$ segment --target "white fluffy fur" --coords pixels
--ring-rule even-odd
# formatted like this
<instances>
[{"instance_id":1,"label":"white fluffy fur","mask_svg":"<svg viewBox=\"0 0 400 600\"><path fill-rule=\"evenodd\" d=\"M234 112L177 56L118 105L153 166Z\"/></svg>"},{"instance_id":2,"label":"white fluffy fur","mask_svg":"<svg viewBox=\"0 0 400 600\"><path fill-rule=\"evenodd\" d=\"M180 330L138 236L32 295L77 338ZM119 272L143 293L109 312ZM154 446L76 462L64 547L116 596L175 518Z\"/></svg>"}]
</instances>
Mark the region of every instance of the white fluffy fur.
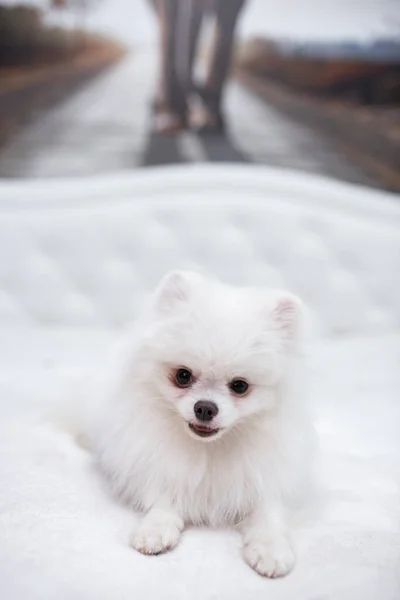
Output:
<instances>
[{"instance_id":1,"label":"white fluffy fur","mask_svg":"<svg viewBox=\"0 0 400 600\"><path fill-rule=\"evenodd\" d=\"M297 297L285 292L231 287L220 282L191 272L173 272L163 279L144 315L133 331L128 332L114 356L100 384L103 401L93 439L94 449L115 493L146 514L132 541L134 547L143 553L154 554L175 547L186 524L233 525L241 530L244 542L244 557L250 565L263 575L273 577L287 574L295 564L289 533L289 512L308 486L312 435L303 392L301 357L301 334L302 306ZM220 409L212 424L221 430L212 438L199 438L189 428L188 423L195 420L193 408L197 400L212 400ZM193 372L196 381L188 389L180 389L171 383L171 376L178 367L186 367ZM244 397L235 397L226 385L234 378L243 378L250 383L250 392Z\"/></svg>"}]
</instances>

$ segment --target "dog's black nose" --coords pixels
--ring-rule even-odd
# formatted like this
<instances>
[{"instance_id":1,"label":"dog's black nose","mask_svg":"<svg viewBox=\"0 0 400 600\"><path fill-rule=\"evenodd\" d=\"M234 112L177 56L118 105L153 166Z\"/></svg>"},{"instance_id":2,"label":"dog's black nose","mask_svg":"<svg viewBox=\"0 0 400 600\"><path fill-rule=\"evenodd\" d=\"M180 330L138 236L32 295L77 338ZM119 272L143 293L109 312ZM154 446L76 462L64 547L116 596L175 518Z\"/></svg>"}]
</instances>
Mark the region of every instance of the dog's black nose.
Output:
<instances>
[{"instance_id":1,"label":"dog's black nose","mask_svg":"<svg viewBox=\"0 0 400 600\"><path fill-rule=\"evenodd\" d=\"M204 422L208 422L212 420L218 413L218 406L214 402L199 400L194 406L194 412L198 420Z\"/></svg>"}]
</instances>

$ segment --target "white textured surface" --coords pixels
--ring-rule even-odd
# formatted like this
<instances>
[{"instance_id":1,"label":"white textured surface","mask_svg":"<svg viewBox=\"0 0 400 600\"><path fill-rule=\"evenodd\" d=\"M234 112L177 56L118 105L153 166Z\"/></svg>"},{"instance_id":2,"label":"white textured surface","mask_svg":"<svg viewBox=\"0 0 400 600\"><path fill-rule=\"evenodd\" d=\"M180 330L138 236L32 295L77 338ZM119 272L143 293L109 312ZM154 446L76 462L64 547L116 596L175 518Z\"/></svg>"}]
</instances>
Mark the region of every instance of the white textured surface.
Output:
<instances>
[{"instance_id":1,"label":"white textured surface","mask_svg":"<svg viewBox=\"0 0 400 600\"><path fill-rule=\"evenodd\" d=\"M134 316L143 296L165 271L178 266L201 265L234 283L285 287L299 293L314 312L324 333L343 334L399 330L400 321L400 205L388 194L368 192L349 185L250 167L200 167L148 171L144 174L75 182L4 184L0 185L0 323L103 327L119 325Z\"/></svg>"},{"instance_id":2,"label":"white textured surface","mask_svg":"<svg viewBox=\"0 0 400 600\"><path fill-rule=\"evenodd\" d=\"M318 522L297 533L299 561L293 574L281 581L265 581L245 565L240 556L240 537L231 531L189 530L176 551L161 557L145 557L128 548L128 539L137 521L137 516L118 505L108 497L87 453L80 449L64 434L53 430L41 421L41 405L71 382L71 373L98 360L109 335L105 332L53 332L48 335L42 332L24 333L11 344L7 335L0 345L0 361L7 369L0 374L0 530L0 582L3 597L8 600L130 600L134 598L161 600L247 600L280 599L313 600L398 600L400 588L399 487L400 465L400 405L398 401L400 385L400 337L326 342L311 351L315 383L313 392L321 435L322 455L328 494L324 513ZM25 351L20 363L14 350L19 346Z\"/></svg>"},{"instance_id":3,"label":"white textured surface","mask_svg":"<svg viewBox=\"0 0 400 600\"><path fill-rule=\"evenodd\" d=\"M113 178L60 183L0 184L0 587L6 600L119 600L130 599L273 600L397 600L400 596L400 440L400 340L399 243L400 207L390 196L317 179L247 167L169 169ZM188 530L176 551L161 557L142 557L129 549L126 542L138 518L108 497L88 454L76 447L69 437L43 422L44 408L67 390L73 374L98 362L112 334L111 327L133 316L143 294L166 268L196 262L234 282L289 286L301 293L316 312L325 340L310 350L315 381L313 392L321 437L323 466L328 493L325 514L298 535L299 561L294 574L281 581L266 581L255 574L240 559L240 540L233 531ZM343 339L331 339L340 332Z\"/></svg>"}]
</instances>

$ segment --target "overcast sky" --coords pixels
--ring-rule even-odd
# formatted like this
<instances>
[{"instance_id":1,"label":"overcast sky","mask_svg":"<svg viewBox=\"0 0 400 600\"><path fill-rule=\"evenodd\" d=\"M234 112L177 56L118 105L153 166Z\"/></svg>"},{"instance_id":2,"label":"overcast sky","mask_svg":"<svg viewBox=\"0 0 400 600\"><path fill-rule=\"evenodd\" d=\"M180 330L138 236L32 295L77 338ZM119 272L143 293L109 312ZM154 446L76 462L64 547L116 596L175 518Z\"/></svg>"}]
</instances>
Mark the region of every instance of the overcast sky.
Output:
<instances>
[{"instance_id":1,"label":"overcast sky","mask_svg":"<svg viewBox=\"0 0 400 600\"><path fill-rule=\"evenodd\" d=\"M366 40L379 36L384 33L394 33L397 26L400 33L400 0L248 0L240 24L239 33L244 36L259 34L280 38L323 40L341 40L345 39ZM89 20L91 27L112 35L129 44L138 44L152 42L156 36L154 19L146 0L97 0L98 8L92 11ZM47 0L0 0L2 4L33 3L43 6L49 5ZM67 22L68 16L60 14L56 19Z\"/></svg>"}]
</instances>

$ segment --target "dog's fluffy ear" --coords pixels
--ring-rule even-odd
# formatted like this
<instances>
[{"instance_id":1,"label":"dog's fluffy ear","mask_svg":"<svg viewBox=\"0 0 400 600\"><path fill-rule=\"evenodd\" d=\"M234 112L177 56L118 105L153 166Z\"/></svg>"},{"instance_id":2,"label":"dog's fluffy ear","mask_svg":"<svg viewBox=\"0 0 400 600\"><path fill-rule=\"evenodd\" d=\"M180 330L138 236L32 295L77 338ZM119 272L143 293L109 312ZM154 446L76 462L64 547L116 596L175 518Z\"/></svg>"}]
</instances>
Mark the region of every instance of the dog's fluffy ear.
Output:
<instances>
[{"instance_id":1,"label":"dog's fluffy ear","mask_svg":"<svg viewBox=\"0 0 400 600\"><path fill-rule=\"evenodd\" d=\"M269 293L269 304L270 318L272 318L274 328L280 331L287 341L294 341L299 338L303 327L304 313L304 306L301 300L296 295L283 291L274 291Z\"/></svg>"},{"instance_id":2,"label":"dog's fluffy ear","mask_svg":"<svg viewBox=\"0 0 400 600\"><path fill-rule=\"evenodd\" d=\"M156 291L155 298L155 307L157 311L166 314L172 311L175 307L181 303L188 301L195 286L203 279L200 274L192 271L176 270L166 274L161 281Z\"/></svg>"}]
</instances>

